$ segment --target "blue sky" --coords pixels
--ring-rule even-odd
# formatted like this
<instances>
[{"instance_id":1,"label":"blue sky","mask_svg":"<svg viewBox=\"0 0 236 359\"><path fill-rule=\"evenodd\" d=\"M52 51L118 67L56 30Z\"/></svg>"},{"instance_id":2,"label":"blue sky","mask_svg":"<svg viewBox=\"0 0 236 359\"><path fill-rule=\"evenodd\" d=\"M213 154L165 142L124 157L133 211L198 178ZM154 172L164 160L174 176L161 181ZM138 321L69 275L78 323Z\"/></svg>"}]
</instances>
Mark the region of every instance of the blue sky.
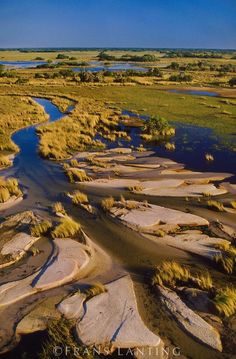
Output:
<instances>
[{"instance_id":1,"label":"blue sky","mask_svg":"<svg viewBox=\"0 0 236 359\"><path fill-rule=\"evenodd\" d=\"M0 47L165 47L220 48L236 48L236 0L37 0L0 0Z\"/></svg>"}]
</instances>

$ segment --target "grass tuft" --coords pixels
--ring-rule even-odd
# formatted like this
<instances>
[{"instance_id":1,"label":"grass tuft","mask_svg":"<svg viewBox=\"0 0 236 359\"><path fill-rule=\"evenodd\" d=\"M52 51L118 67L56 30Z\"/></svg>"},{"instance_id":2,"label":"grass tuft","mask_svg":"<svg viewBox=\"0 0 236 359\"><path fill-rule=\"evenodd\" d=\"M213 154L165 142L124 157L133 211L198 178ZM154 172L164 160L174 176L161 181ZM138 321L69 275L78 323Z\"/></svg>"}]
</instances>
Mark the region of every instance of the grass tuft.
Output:
<instances>
[{"instance_id":1,"label":"grass tuft","mask_svg":"<svg viewBox=\"0 0 236 359\"><path fill-rule=\"evenodd\" d=\"M104 198L101 202L102 209L105 211L110 211L114 205L115 203L115 201L113 197L107 197L109 198Z\"/></svg>"},{"instance_id":2,"label":"grass tuft","mask_svg":"<svg viewBox=\"0 0 236 359\"><path fill-rule=\"evenodd\" d=\"M61 202L56 202L53 206L52 208L54 213L59 213L63 215L66 215L66 211L63 206Z\"/></svg>"},{"instance_id":3,"label":"grass tuft","mask_svg":"<svg viewBox=\"0 0 236 359\"><path fill-rule=\"evenodd\" d=\"M216 211L223 212L225 211L225 207L224 206L221 202L214 200L211 200L207 201L207 204L208 208L209 208Z\"/></svg>"},{"instance_id":4,"label":"grass tuft","mask_svg":"<svg viewBox=\"0 0 236 359\"><path fill-rule=\"evenodd\" d=\"M32 236L37 237L39 237L48 233L48 232L52 227L52 223L51 221L45 220L35 225L31 226L30 231Z\"/></svg>"},{"instance_id":5,"label":"grass tuft","mask_svg":"<svg viewBox=\"0 0 236 359\"><path fill-rule=\"evenodd\" d=\"M236 290L235 288L225 287L227 288L217 290L217 293L212 301L218 313L226 317L228 317L235 314L236 310Z\"/></svg>"},{"instance_id":6,"label":"grass tuft","mask_svg":"<svg viewBox=\"0 0 236 359\"><path fill-rule=\"evenodd\" d=\"M81 228L81 225L77 222L75 221L71 218L67 216L62 219L61 218L61 222L51 233L53 238L67 238L75 236L76 234L80 232Z\"/></svg>"},{"instance_id":7,"label":"grass tuft","mask_svg":"<svg viewBox=\"0 0 236 359\"><path fill-rule=\"evenodd\" d=\"M80 204L84 204L88 203L88 199L87 195L79 191L75 191L77 192L74 192L72 196L72 200L73 204L77 205Z\"/></svg>"},{"instance_id":8,"label":"grass tuft","mask_svg":"<svg viewBox=\"0 0 236 359\"><path fill-rule=\"evenodd\" d=\"M92 298L93 297L103 293L107 292L107 290L105 286L101 283L96 283L93 285L88 289L87 289L85 293L86 295L87 300Z\"/></svg>"}]
</instances>

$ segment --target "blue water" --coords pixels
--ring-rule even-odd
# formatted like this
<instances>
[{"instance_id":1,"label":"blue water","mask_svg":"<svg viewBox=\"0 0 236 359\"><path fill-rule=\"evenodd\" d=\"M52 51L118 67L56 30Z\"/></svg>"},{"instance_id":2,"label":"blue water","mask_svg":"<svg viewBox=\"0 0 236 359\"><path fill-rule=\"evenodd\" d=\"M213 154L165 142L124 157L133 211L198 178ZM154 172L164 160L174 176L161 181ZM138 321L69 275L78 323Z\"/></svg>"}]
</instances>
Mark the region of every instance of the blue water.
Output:
<instances>
[{"instance_id":1,"label":"blue water","mask_svg":"<svg viewBox=\"0 0 236 359\"><path fill-rule=\"evenodd\" d=\"M148 70L148 68L146 68L129 63L116 63L108 66L98 63L97 62L98 66L92 67L79 67L73 68L73 71L77 72L88 71L92 72L107 71L114 72L131 70L143 72L147 72Z\"/></svg>"},{"instance_id":2,"label":"blue water","mask_svg":"<svg viewBox=\"0 0 236 359\"><path fill-rule=\"evenodd\" d=\"M226 172L234 174L235 177L230 180L236 182L236 156L236 152L225 146L222 140L219 136L215 135L212 129L184 124L173 121L172 125L176 128L176 134L168 140L176 145L175 151L169 151L165 149L165 142L151 142L153 143L144 142L140 137L141 131L141 127L126 127L120 123L120 129L128 132L131 137L131 141L120 139L114 142L110 142L104 139L100 135L95 138L101 140L106 144L108 148L113 148L119 146L129 147L132 145L136 147L142 144L149 149L155 151L156 155L169 158L180 163L184 163L186 167L192 170L199 171ZM21 150L20 154L16 156L14 164L18 170L20 177L25 176L31 179L34 183L46 181L48 195L53 191L55 181L60 181L62 175L56 169L56 175L50 172L55 170L52 162L41 159L37 152L39 141L34 128L41 125L36 125L21 130L15 133L12 138L15 143L19 146ZM40 98L34 98L45 110L50 116L49 122L53 122L63 117L67 112L63 113L54 105L48 100ZM147 120L149 116L140 116L129 111L123 111L123 114L136 117ZM208 163L205 159L205 153L211 153L214 157L214 161ZM232 136L232 141L234 141L236 148L236 136Z\"/></svg>"},{"instance_id":3,"label":"blue water","mask_svg":"<svg viewBox=\"0 0 236 359\"><path fill-rule=\"evenodd\" d=\"M47 63L44 61L0 61L0 65L1 64L7 67L14 68L26 68L37 67L38 65L42 65Z\"/></svg>"},{"instance_id":4,"label":"blue water","mask_svg":"<svg viewBox=\"0 0 236 359\"><path fill-rule=\"evenodd\" d=\"M168 90L168 92L180 94L187 94L192 95L205 96L216 97L220 95L216 92L205 91L197 90L186 90L170 89L172 90Z\"/></svg>"},{"instance_id":5,"label":"blue water","mask_svg":"<svg viewBox=\"0 0 236 359\"><path fill-rule=\"evenodd\" d=\"M118 142L123 146L132 145L136 147L140 146L141 143L147 148L154 151L159 157L166 157L183 164L189 169L197 171L226 172L235 175L229 180L232 182L236 182L236 151L227 147L224 143L222 138L216 135L212 129L203 127L195 126L177 122L171 122L171 125L176 128L176 132L175 136L171 137L167 142L175 143L176 148L175 151L169 151L165 149L165 141L155 142L145 142L140 138L141 128L133 127L126 127L121 124L120 126L121 130L126 129L132 138L131 143L121 139L114 143L108 144L108 147L116 147ZM148 120L149 117L135 114L129 111L123 111L123 115L128 115L132 117L139 117L144 120ZM205 160L205 154L210 152L214 157L214 161L210 162ZM234 143L236 149L236 136L232 136L230 140Z\"/></svg>"},{"instance_id":6,"label":"blue water","mask_svg":"<svg viewBox=\"0 0 236 359\"><path fill-rule=\"evenodd\" d=\"M49 198L52 200L58 196L58 193L62 192L65 188L65 177L58 165L50 161L43 160L38 153L39 139L36 133L35 128L41 125L37 124L20 130L13 134L12 139L18 146L20 149L20 153L15 157L13 166L10 170L14 176L16 176L27 189L27 200L24 201L24 205L34 208L34 203L37 204L44 198ZM32 98L37 102L44 107L45 110L50 116L48 123L53 122L65 116L66 113L62 113L56 106L52 104L50 100L39 98Z\"/></svg>"}]
</instances>

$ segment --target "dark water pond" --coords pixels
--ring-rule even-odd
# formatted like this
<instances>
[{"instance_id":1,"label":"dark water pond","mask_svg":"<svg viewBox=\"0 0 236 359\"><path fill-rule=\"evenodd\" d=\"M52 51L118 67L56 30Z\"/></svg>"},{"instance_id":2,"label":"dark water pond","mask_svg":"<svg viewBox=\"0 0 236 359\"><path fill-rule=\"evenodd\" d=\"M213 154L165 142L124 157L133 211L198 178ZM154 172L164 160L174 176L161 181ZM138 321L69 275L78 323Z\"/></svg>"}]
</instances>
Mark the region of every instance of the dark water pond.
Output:
<instances>
[{"instance_id":1,"label":"dark water pond","mask_svg":"<svg viewBox=\"0 0 236 359\"><path fill-rule=\"evenodd\" d=\"M175 161L185 164L187 168L197 171L204 171L225 172L234 174L234 178L232 178L235 183L236 179L236 151L227 147L224 143L223 139L216 135L212 129L175 122L170 123L176 128L176 134L168 140L169 142L174 143L176 147L175 151L169 151L165 149L165 142L145 143L140 137L141 129L133 127L129 129L132 140L129 144L136 146L142 145L155 151L158 156L167 157ZM205 154L210 152L214 157L214 161L210 162L205 160ZM123 114L135 117L139 117L138 115L128 111L123 111ZM122 145L127 145L127 141L119 140ZM147 120L149 116L140 116L141 119ZM236 136L230 140L234 141L235 147L236 149ZM117 143L109 145L115 147Z\"/></svg>"},{"instance_id":2,"label":"dark water pond","mask_svg":"<svg viewBox=\"0 0 236 359\"><path fill-rule=\"evenodd\" d=\"M170 89L172 90L168 90L168 92L180 94L185 94L194 95L203 96L216 97L220 95L216 92L207 91L195 90L186 90Z\"/></svg>"},{"instance_id":3,"label":"dark water pond","mask_svg":"<svg viewBox=\"0 0 236 359\"><path fill-rule=\"evenodd\" d=\"M44 61L0 61L0 65L1 64L7 67L12 68L28 68L37 67L38 65L42 65L47 63Z\"/></svg>"}]
</instances>

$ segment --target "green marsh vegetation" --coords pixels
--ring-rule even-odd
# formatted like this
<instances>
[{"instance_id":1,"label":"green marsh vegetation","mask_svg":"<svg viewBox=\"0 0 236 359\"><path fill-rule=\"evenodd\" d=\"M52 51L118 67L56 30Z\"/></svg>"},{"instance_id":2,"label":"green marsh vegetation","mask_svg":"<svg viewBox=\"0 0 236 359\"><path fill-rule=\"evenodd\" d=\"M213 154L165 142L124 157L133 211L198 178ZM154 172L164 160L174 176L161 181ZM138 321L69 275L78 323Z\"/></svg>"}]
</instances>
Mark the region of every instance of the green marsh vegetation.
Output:
<instances>
[{"instance_id":1,"label":"green marsh vegetation","mask_svg":"<svg viewBox=\"0 0 236 359\"><path fill-rule=\"evenodd\" d=\"M168 121L165 118L161 117L151 117L150 119L145 122L143 129L144 134L146 134L153 137L152 138L152 139L156 138L169 137L174 135L175 133L175 129L169 125Z\"/></svg>"}]
</instances>

